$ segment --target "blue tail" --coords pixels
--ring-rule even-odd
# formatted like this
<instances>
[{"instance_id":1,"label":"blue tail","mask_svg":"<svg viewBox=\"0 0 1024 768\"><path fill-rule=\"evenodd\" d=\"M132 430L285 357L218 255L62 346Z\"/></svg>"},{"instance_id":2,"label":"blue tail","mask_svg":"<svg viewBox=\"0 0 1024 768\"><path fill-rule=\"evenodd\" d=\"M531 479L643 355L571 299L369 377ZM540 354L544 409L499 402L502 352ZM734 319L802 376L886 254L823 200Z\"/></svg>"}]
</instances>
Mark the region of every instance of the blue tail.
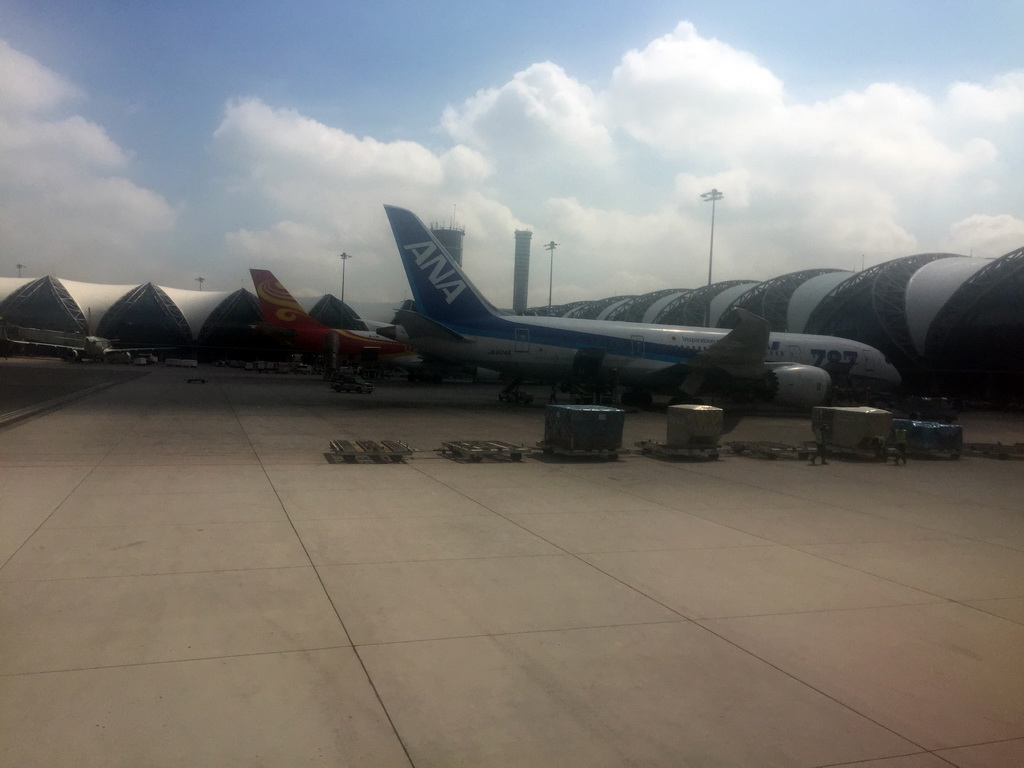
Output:
<instances>
[{"instance_id":1,"label":"blue tail","mask_svg":"<svg viewBox=\"0 0 1024 768\"><path fill-rule=\"evenodd\" d=\"M488 319L500 314L479 292L446 250L417 217L406 209L384 205L412 291L415 302L420 313L437 322L452 326Z\"/></svg>"}]
</instances>

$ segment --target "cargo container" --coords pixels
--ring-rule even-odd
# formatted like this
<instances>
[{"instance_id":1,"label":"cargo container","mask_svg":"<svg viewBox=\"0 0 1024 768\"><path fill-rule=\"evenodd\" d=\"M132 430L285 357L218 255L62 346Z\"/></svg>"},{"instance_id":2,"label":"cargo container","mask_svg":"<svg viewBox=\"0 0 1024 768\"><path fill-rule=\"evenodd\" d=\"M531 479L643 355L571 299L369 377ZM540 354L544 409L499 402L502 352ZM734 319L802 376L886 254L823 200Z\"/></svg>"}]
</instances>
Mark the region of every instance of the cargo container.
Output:
<instances>
[{"instance_id":1,"label":"cargo container","mask_svg":"<svg viewBox=\"0 0 1024 768\"><path fill-rule=\"evenodd\" d=\"M625 411L612 407L596 405L556 405L545 406L545 426L544 439L540 446L547 452L574 453L588 452L616 454L622 444Z\"/></svg>"},{"instance_id":2,"label":"cargo container","mask_svg":"<svg viewBox=\"0 0 1024 768\"><path fill-rule=\"evenodd\" d=\"M891 429L892 415L890 411L868 407L831 407L817 406L812 409L812 427L827 426L830 430L830 435L827 440L828 449L835 453L847 453L872 456L883 461L887 455L886 446Z\"/></svg>"},{"instance_id":3,"label":"cargo container","mask_svg":"<svg viewBox=\"0 0 1024 768\"><path fill-rule=\"evenodd\" d=\"M667 446L685 448L704 448L717 446L723 430L723 410L712 406L687 404L671 406L667 408Z\"/></svg>"},{"instance_id":4,"label":"cargo container","mask_svg":"<svg viewBox=\"0 0 1024 768\"><path fill-rule=\"evenodd\" d=\"M959 459L963 448L962 426L958 425L929 421L921 421L905 419L893 419L889 436L889 444L896 444L896 430L903 429L906 433L907 454L929 455L944 454L954 459Z\"/></svg>"},{"instance_id":5,"label":"cargo container","mask_svg":"<svg viewBox=\"0 0 1024 768\"><path fill-rule=\"evenodd\" d=\"M650 441L640 441L636 443L643 454L665 457L719 459L719 442L723 427L723 409L711 406L686 404L671 406L667 409L667 439L665 443Z\"/></svg>"}]
</instances>

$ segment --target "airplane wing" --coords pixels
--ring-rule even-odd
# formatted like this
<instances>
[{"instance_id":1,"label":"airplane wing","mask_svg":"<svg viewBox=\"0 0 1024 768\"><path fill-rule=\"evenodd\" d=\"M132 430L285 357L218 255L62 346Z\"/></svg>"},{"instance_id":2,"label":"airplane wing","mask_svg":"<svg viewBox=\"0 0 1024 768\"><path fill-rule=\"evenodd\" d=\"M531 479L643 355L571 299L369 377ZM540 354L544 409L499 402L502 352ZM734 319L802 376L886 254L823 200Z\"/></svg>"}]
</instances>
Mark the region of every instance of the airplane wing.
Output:
<instances>
[{"instance_id":1,"label":"airplane wing","mask_svg":"<svg viewBox=\"0 0 1024 768\"><path fill-rule=\"evenodd\" d=\"M649 380L656 387L662 389L678 388L690 395L695 395L706 379L724 374L731 377L744 378L758 378L765 370L764 357L770 334L770 325L768 321L738 307L735 311L740 316L740 323L724 337L687 362L671 366L650 375Z\"/></svg>"}]
</instances>

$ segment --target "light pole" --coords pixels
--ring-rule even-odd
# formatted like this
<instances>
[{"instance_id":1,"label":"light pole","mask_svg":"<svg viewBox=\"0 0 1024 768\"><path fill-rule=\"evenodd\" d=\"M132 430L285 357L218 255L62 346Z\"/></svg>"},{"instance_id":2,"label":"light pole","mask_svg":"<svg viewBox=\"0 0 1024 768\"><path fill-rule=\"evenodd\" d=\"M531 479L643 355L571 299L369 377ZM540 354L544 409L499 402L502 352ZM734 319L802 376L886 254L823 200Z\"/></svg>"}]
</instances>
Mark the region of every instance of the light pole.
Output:
<instances>
[{"instance_id":1,"label":"light pole","mask_svg":"<svg viewBox=\"0 0 1024 768\"><path fill-rule=\"evenodd\" d=\"M21 275L21 271L24 267L25 266L20 263L16 265L18 272L18 276L20 279Z\"/></svg>"},{"instance_id":2,"label":"light pole","mask_svg":"<svg viewBox=\"0 0 1024 768\"><path fill-rule=\"evenodd\" d=\"M345 271L346 263L348 259L353 257L345 252L344 252L338 257L342 260L343 270L342 280L341 295L341 303L344 304L345 290Z\"/></svg>"},{"instance_id":3,"label":"light pole","mask_svg":"<svg viewBox=\"0 0 1024 768\"><path fill-rule=\"evenodd\" d=\"M708 285L711 285L712 279L713 250L714 236L715 208L716 202L724 197L723 193L715 188L701 195L702 200L712 202L711 236L710 237L709 263L708 278Z\"/></svg>"},{"instance_id":4,"label":"light pole","mask_svg":"<svg viewBox=\"0 0 1024 768\"><path fill-rule=\"evenodd\" d=\"M553 257L554 249L559 245L552 240L543 247L549 251L550 264L549 273L549 291L548 312L548 316L551 316L552 300L553 272Z\"/></svg>"},{"instance_id":5,"label":"light pole","mask_svg":"<svg viewBox=\"0 0 1024 768\"><path fill-rule=\"evenodd\" d=\"M206 279L205 278L200 276L200 277L195 278L195 281L199 283L199 290L202 291L202 286Z\"/></svg>"}]
</instances>

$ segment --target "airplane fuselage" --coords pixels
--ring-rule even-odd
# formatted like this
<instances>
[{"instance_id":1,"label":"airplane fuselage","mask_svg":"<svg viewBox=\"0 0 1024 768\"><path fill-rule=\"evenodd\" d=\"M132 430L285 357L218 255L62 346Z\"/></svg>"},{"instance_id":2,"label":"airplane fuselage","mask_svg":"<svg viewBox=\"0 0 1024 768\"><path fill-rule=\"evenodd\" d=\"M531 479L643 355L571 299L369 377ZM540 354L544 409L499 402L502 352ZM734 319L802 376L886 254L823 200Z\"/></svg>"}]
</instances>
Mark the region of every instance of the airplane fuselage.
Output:
<instances>
[{"instance_id":1,"label":"airplane fuselage","mask_svg":"<svg viewBox=\"0 0 1024 768\"><path fill-rule=\"evenodd\" d=\"M483 319L463 327L448 322L446 326L470 342L426 336L412 338L417 348L440 357L489 367L515 377L564 380L571 372L580 350L604 351L602 368L616 370L618 381L625 386L644 386L653 372L682 363L688 363L728 334L726 329L661 326L622 322L524 316L499 316ZM896 386L900 379L897 370L872 347L849 340L835 337L771 332L762 361L769 366L791 364L814 366L835 375L847 376L852 382L873 385L880 389Z\"/></svg>"}]
</instances>

